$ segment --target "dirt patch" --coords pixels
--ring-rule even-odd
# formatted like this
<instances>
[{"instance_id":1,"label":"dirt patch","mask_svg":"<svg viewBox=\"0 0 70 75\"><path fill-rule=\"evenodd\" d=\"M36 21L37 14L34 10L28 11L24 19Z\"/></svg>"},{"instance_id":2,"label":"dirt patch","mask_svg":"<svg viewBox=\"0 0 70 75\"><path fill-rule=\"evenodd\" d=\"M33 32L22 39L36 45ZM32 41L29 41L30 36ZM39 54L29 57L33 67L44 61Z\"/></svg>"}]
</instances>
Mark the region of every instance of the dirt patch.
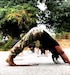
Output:
<instances>
[{"instance_id":1,"label":"dirt patch","mask_svg":"<svg viewBox=\"0 0 70 75\"><path fill-rule=\"evenodd\" d=\"M70 48L70 39L58 39L57 41L61 46L63 48Z\"/></svg>"}]
</instances>

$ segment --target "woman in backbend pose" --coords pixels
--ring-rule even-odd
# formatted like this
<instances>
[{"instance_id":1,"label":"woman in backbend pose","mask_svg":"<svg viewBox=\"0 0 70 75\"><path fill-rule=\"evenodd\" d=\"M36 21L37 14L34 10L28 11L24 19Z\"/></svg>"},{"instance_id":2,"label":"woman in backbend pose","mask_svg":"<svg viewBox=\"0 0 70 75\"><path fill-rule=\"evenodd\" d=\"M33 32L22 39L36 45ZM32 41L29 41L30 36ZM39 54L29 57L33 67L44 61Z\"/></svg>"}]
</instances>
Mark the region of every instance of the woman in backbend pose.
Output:
<instances>
[{"instance_id":1,"label":"woman in backbend pose","mask_svg":"<svg viewBox=\"0 0 70 75\"><path fill-rule=\"evenodd\" d=\"M36 27L32 28L27 34L26 33L24 37L11 48L10 53L6 61L10 66L14 66L17 64L14 63L14 59L19 53L23 51L23 48L27 46L31 43L37 40L39 40L41 45L42 45L45 50L48 49L50 51L51 51L53 59L55 56L56 58L57 59L59 55L60 55L65 63L69 63L70 65L70 61L60 46L57 41L52 38L49 34L47 30L44 26L39 26L41 27Z\"/></svg>"}]
</instances>

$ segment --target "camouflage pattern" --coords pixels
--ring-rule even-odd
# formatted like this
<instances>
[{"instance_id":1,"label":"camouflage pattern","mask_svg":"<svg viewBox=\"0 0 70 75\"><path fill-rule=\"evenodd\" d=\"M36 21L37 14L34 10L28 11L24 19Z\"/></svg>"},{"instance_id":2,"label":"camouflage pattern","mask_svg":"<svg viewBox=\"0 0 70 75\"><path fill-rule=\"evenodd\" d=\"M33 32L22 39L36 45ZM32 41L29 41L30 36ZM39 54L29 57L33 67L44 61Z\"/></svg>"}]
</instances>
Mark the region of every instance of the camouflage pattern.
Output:
<instances>
[{"instance_id":1,"label":"camouflage pattern","mask_svg":"<svg viewBox=\"0 0 70 75\"><path fill-rule=\"evenodd\" d=\"M16 55L23 51L23 48L27 46L34 41L39 39L40 38L42 33L43 33L43 30L42 29L38 27L35 27L31 29L27 34L23 36L21 40L18 42L17 41L17 45L16 43L11 50L11 55Z\"/></svg>"}]
</instances>

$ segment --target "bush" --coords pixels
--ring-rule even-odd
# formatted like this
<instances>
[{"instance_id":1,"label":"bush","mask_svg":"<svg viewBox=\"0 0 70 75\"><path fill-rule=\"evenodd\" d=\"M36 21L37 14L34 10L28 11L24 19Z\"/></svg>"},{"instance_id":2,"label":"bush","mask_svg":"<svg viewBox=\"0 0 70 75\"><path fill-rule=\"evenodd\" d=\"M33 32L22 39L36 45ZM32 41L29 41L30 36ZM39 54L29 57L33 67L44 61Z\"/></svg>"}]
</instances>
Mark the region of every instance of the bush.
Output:
<instances>
[{"instance_id":1,"label":"bush","mask_svg":"<svg viewBox=\"0 0 70 75\"><path fill-rule=\"evenodd\" d=\"M60 33L56 33L56 39L70 39L70 33L68 32L64 32Z\"/></svg>"},{"instance_id":2,"label":"bush","mask_svg":"<svg viewBox=\"0 0 70 75\"><path fill-rule=\"evenodd\" d=\"M2 50L7 51L10 47L11 49L12 44L12 40L7 40L9 41L5 41L4 45L2 45L1 49L4 49Z\"/></svg>"},{"instance_id":3,"label":"bush","mask_svg":"<svg viewBox=\"0 0 70 75\"><path fill-rule=\"evenodd\" d=\"M0 10L0 19L4 18L5 14L6 14L4 10Z\"/></svg>"}]
</instances>

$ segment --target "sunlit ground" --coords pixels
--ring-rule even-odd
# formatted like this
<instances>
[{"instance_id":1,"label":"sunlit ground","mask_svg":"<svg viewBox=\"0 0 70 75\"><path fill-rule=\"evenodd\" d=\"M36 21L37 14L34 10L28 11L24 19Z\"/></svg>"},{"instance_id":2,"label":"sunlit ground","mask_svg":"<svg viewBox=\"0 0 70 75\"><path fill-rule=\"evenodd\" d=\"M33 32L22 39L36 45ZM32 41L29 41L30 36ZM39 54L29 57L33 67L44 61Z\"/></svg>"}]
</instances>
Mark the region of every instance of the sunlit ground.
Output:
<instances>
[{"instance_id":1,"label":"sunlit ground","mask_svg":"<svg viewBox=\"0 0 70 75\"><path fill-rule=\"evenodd\" d=\"M50 51L47 55L41 55L39 51L39 55L35 52L36 53L32 53L31 51L24 51L18 55L14 60L15 63L18 64L22 64L20 65L27 64L40 64L53 63L51 56L51 55ZM5 60L6 60L9 54L9 51L0 51L0 65L8 65ZM63 49L66 54L70 60L70 48L66 48L68 49ZM60 63L64 63L60 57L59 59Z\"/></svg>"}]
</instances>

